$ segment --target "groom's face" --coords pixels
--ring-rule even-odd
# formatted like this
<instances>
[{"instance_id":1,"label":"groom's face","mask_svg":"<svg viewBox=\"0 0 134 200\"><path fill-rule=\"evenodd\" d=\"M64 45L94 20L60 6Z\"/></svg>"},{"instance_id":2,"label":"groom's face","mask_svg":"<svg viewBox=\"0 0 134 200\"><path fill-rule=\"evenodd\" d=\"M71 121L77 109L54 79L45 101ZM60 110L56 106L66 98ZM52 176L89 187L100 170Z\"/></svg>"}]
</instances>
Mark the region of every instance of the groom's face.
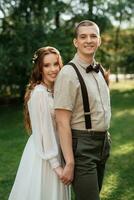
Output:
<instances>
[{"instance_id":1,"label":"groom's face","mask_svg":"<svg viewBox=\"0 0 134 200\"><path fill-rule=\"evenodd\" d=\"M101 43L100 34L99 36L99 31L98 27L97 27L94 25L90 26L80 26L78 30L77 36L78 37L74 39L74 44L77 49L78 52L84 56L85 54L85 56L90 55L94 55L95 52L100 45Z\"/></svg>"}]
</instances>

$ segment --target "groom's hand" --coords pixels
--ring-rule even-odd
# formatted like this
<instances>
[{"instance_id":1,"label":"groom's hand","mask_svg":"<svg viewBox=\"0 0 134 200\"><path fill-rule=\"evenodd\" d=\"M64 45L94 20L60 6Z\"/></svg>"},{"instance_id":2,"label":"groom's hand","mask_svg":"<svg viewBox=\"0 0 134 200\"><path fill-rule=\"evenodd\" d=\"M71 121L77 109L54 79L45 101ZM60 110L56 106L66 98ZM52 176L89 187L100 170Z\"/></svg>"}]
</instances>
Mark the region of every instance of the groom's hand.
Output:
<instances>
[{"instance_id":1,"label":"groom's hand","mask_svg":"<svg viewBox=\"0 0 134 200\"><path fill-rule=\"evenodd\" d=\"M74 173L74 164L66 164L64 170L63 168L63 172L61 178L60 178L62 182L66 185L72 184L71 183L73 179Z\"/></svg>"}]
</instances>

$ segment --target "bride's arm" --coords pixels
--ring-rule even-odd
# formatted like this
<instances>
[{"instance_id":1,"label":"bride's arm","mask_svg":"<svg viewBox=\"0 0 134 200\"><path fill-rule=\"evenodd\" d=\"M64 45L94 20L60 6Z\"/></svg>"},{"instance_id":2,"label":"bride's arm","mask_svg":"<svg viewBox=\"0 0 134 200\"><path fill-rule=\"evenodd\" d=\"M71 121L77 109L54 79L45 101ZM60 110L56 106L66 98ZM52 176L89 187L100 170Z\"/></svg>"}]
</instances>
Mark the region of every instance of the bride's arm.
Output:
<instances>
[{"instance_id":1,"label":"bride's arm","mask_svg":"<svg viewBox=\"0 0 134 200\"><path fill-rule=\"evenodd\" d=\"M30 112L30 116L32 128L32 132L34 139L35 147L36 151L41 158L47 160L49 160L50 164L53 169L59 167L60 165L60 163L58 159L58 148L55 136L53 124L49 107L48 96L47 92L43 89L40 89L34 90L29 103Z\"/></svg>"}]
</instances>

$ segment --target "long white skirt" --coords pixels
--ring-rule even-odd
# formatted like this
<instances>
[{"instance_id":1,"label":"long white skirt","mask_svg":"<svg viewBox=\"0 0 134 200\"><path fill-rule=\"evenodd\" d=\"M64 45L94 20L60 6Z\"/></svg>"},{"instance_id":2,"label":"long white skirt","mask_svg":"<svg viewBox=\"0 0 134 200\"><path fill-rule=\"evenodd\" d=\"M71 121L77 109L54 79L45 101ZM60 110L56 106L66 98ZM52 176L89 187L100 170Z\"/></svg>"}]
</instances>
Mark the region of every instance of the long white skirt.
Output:
<instances>
[{"instance_id":1,"label":"long white skirt","mask_svg":"<svg viewBox=\"0 0 134 200\"><path fill-rule=\"evenodd\" d=\"M70 194L68 187L63 184L58 178L56 174L52 169L48 161L46 160L41 159L36 153L34 147L33 138L32 134L27 143L22 156L18 170L14 184L9 197L9 200L70 200L71 198L69 192Z\"/></svg>"}]
</instances>

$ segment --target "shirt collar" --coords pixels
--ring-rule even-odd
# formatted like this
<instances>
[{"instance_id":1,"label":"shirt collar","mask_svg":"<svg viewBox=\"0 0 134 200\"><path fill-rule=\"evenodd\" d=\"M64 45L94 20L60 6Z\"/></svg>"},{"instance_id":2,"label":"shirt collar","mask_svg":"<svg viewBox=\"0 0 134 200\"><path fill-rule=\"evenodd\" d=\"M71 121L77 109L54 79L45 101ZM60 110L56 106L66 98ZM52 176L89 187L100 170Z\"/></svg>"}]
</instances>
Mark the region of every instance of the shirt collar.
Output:
<instances>
[{"instance_id":1,"label":"shirt collar","mask_svg":"<svg viewBox=\"0 0 134 200\"><path fill-rule=\"evenodd\" d=\"M79 66L85 69L90 65L90 64L82 60L77 53L76 53L74 57L74 61L77 62ZM93 66L93 67L98 63L94 60L92 64Z\"/></svg>"}]
</instances>

